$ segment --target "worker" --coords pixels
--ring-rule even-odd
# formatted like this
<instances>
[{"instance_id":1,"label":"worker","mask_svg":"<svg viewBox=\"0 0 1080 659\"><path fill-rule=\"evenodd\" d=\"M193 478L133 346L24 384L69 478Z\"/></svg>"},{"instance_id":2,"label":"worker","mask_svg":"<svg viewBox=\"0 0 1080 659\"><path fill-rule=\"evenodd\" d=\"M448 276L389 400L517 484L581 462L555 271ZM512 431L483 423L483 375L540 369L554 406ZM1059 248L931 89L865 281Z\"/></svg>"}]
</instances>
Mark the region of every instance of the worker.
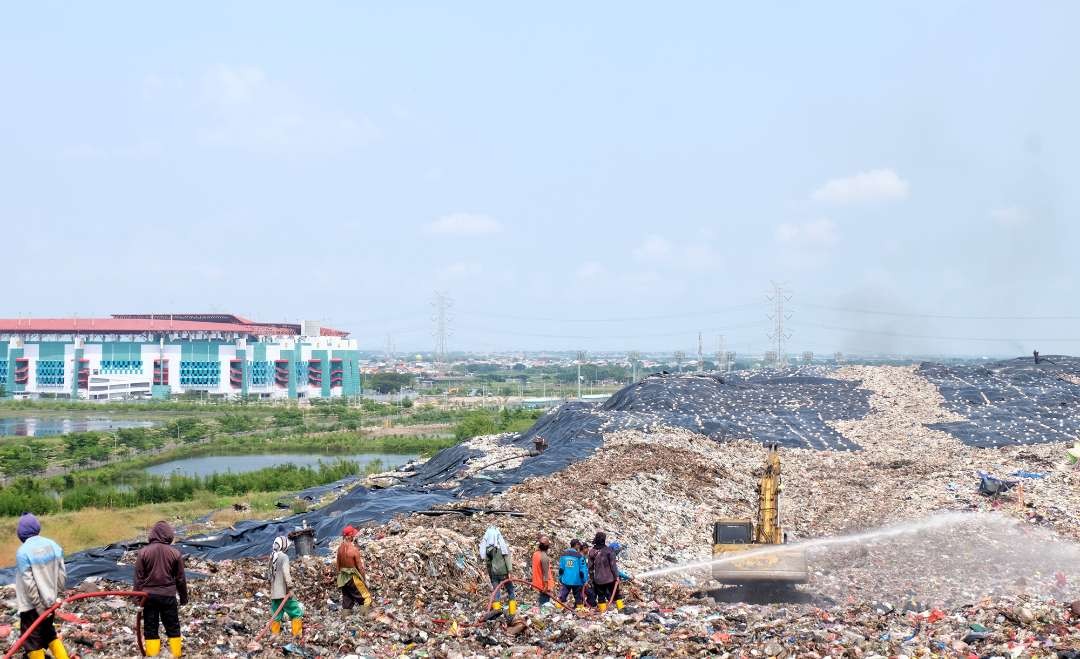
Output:
<instances>
[{"instance_id":1,"label":"worker","mask_svg":"<svg viewBox=\"0 0 1080 659\"><path fill-rule=\"evenodd\" d=\"M550 547L550 539L545 534L538 539L538 545L532 556L532 573L531 584L539 591L538 605L542 606L551 601L554 590L554 581L550 558L548 551Z\"/></svg>"},{"instance_id":2,"label":"worker","mask_svg":"<svg viewBox=\"0 0 1080 659\"><path fill-rule=\"evenodd\" d=\"M573 594L576 608L583 609L585 604L584 589L589 579L587 561L582 552L583 544L580 540L575 539L570 542L570 547L559 556L559 577L561 586L558 596L559 602L565 604L570 594Z\"/></svg>"},{"instance_id":3,"label":"worker","mask_svg":"<svg viewBox=\"0 0 1080 659\"><path fill-rule=\"evenodd\" d=\"M1039 351L1034 349L1033 354L1034 358L1034 362L1035 364L1039 364Z\"/></svg>"},{"instance_id":4,"label":"worker","mask_svg":"<svg viewBox=\"0 0 1080 659\"><path fill-rule=\"evenodd\" d=\"M149 542L138 551L134 575L134 590L149 593L143 604L143 626L146 656L157 657L161 649L159 625L164 626L172 657L180 657L182 652L182 641L178 605L185 605L189 601L183 560L180 551L172 545L175 536L173 528L165 521L157 521L149 532Z\"/></svg>"},{"instance_id":5,"label":"worker","mask_svg":"<svg viewBox=\"0 0 1080 659\"><path fill-rule=\"evenodd\" d=\"M605 613L609 603L614 597L614 589L618 573L617 561L613 551L606 545L606 534L599 530L594 537L592 547L589 554L589 569L599 610ZM620 611L623 607L623 601L619 598L615 604Z\"/></svg>"},{"instance_id":6,"label":"worker","mask_svg":"<svg viewBox=\"0 0 1080 659\"><path fill-rule=\"evenodd\" d=\"M358 530L348 524L342 531L343 540L337 551L336 558L336 564L338 569L337 584L342 594L342 609L345 617L349 616L355 605L359 604L362 612L366 612L372 604L372 597L366 585L366 570L357 545Z\"/></svg>"},{"instance_id":7,"label":"worker","mask_svg":"<svg viewBox=\"0 0 1080 659\"><path fill-rule=\"evenodd\" d=\"M303 607L292 595L292 582L289 564L289 558L287 553L291 543L287 536L283 535L274 539L269 567L269 580L271 584L271 612L275 614L274 618L271 623L271 633L275 635L281 633L281 623L287 615L291 622L292 636L299 638L302 634Z\"/></svg>"},{"instance_id":8,"label":"worker","mask_svg":"<svg viewBox=\"0 0 1080 659\"><path fill-rule=\"evenodd\" d=\"M634 577L618 566L617 571L618 578L616 582L614 598L620 611L623 607L620 603L624 602L621 592L622 583L632 581ZM617 541L613 541L609 546L617 561L621 561L622 553L626 550L627 546Z\"/></svg>"},{"instance_id":9,"label":"worker","mask_svg":"<svg viewBox=\"0 0 1080 659\"><path fill-rule=\"evenodd\" d=\"M499 598L499 585L508 579L512 569L512 558L509 546L499 529L495 526L490 526L486 531L480 543L479 552L481 560L485 562L489 578L493 588L493 599L492 606L493 610L502 610L503 605ZM514 584L508 581L503 588L508 598L507 608L510 616L515 616L517 608Z\"/></svg>"},{"instance_id":10,"label":"worker","mask_svg":"<svg viewBox=\"0 0 1080 659\"><path fill-rule=\"evenodd\" d=\"M16 572L15 577L16 599L21 629L27 629L44 613L60 599L66 583L66 568L61 547L53 541L40 535L41 527L37 518L31 513L24 513L18 521L16 533L22 544L16 552ZM68 654L55 629L55 615L50 613L31 633L25 644L28 659L44 659L46 647L51 652L54 659L68 659Z\"/></svg>"}]
</instances>

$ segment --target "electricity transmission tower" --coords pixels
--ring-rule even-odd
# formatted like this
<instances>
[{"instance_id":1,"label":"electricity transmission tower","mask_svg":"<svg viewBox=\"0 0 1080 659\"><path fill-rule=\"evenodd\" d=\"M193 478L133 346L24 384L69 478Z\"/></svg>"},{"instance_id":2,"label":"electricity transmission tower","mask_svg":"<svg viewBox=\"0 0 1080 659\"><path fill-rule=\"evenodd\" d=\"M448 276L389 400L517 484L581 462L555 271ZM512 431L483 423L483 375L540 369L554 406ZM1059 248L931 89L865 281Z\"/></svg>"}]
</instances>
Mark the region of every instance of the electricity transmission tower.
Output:
<instances>
[{"instance_id":1,"label":"electricity transmission tower","mask_svg":"<svg viewBox=\"0 0 1080 659\"><path fill-rule=\"evenodd\" d=\"M444 292L435 291L432 303L433 312L432 319L434 324L433 331L433 337L435 341L435 359L436 363L445 365L447 358L447 339L452 333L450 326L452 319L450 312L454 301Z\"/></svg>"},{"instance_id":2,"label":"electricity transmission tower","mask_svg":"<svg viewBox=\"0 0 1080 659\"><path fill-rule=\"evenodd\" d=\"M587 354L585 351L577 351L577 398L580 400L582 396L581 387L582 380L581 371L581 364L585 361Z\"/></svg>"},{"instance_id":3,"label":"electricity transmission tower","mask_svg":"<svg viewBox=\"0 0 1080 659\"><path fill-rule=\"evenodd\" d=\"M675 351L674 355L677 365L679 373L682 373L682 363L686 356L685 352L681 351Z\"/></svg>"},{"instance_id":4,"label":"electricity transmission tower","mask_svg":"<svg viewBox=\"0 0 1080 659\"><path fill-rule=\"evenodd\" d=\"M724 335L719 335L718 337L716 359L717 368L722 374L728 370L725 348L725 339Z\"/></svg>"},{"instance_id":5,"label":"electricity transmission tower","mask_svg":"<svg viewBox=\"0 0 1080 659\"><path fill-rule=\"evenodd\" d=\"M777 368L786 363L785 348L786 341L791 338L790 334L785 332L784 323L791 318L790 313L785 312L785 303L791 300L791 295L785 292L782 285L772 281L774 293L766 298L773 306L772 312L768 317L774 324L773 331L769 336L769 340L775 342Z\"/></svg>"},{"instance_id":6,"label":"electricity transmission tower","mask_svg":"<svg viewBox=\"0 0 1080 659\"><path fill-rule=\"evenodd\" d=\"M697 356L698 360L697 369L698 372L702 372L704 363L703 356L703 351L702 334L699 330L698 337L698 352Z\"/></svg>"},{"instance_id":7,"label":"electricity transmission tower","mask_svg":"<svg viewBox=\"0 0 1080 659\"><path fill-rule=\"evenodd\" d=\"M632 378L631 383L635 383L637 380L637 376L636 372L638 364L641 358L641 354L636 351L631 351L628 355L628 360L630 361L632 369Z\"/></svg>"},{"instance_id":8,"label":"electricity transmission tower","mask_svg":"<svg viewBox=\"0 0 1080 659\"><path fill-rule=\"evenodd\" d=\"M387 334L386 338L385 355L386 361L388 365L394 363L394 346L391 334Z\"/></svg>"}]
</instances>

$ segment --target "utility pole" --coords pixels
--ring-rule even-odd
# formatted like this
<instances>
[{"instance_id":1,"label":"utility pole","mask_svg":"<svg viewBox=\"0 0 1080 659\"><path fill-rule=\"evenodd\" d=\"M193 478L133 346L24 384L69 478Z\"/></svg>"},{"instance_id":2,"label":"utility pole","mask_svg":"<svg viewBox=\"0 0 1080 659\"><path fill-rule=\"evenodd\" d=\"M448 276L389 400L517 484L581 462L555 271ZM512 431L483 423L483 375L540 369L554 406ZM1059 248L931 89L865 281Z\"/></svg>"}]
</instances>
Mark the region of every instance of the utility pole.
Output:
<instances>
[{"instance_id":1,"label":"utility pole","mask_svg":"<svg viewBox=\"0 0 1080 659\"><path fill-rule=\"evenodd\" d=\"M697 371L702 373L703 369L703 351L702 334L699 330L698 337L698 364Z\"/></svg>"},{"instance_id":2,"label":"utility pole","mask_svg":"<svg viewBox=\"0 0 1080 659\"><path fill-rule=\"evenodd\" d=\"M581 383L582 379L581 374L581 366L586 357L586 351L577 351L577 398L580 400L582 396L581 387Z\"/></svg>"},{"instance_id":3,"label":"utility pole","mask_svg":"<svg viewBox=\"0 0 1080 659\"><path fill-rule=\"evenodd\" d=\"M450 327L451 320L450 311L454 301L444 292L436 291L432 303L433 311L432 320L434 324L433 331L433 336L435 340L435 360L437 364L442 364L445 368L447 357L447 338L452 333Z\"/></svg>"},{"instance_id":4,"label":"utility pole","mask_svg":"<svg viewBox=\"0 0 1080 659\"><path fill-rule=\"evenodd\" d=\"M786 363L785 348L786 341L791 338L790 334L785 332L784 323L791 318L790 313L785 312L785 303L791 301L791 295L785 292L783 286L773 281L773 293L766 298L773 306L772 312L768 317L774 324L773 331L769 336L769 340L775 342L777 368Z\"/></svg>"}]
</instances>

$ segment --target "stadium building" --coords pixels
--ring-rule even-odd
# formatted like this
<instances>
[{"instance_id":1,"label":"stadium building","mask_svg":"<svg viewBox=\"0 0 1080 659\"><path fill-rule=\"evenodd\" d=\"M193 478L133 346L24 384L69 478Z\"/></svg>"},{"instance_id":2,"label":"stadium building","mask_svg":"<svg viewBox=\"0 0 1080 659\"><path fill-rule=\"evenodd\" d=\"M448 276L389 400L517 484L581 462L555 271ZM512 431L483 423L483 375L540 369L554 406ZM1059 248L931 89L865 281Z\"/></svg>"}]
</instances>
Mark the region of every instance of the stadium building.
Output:
<instances>
[{"instance_id":1,"label":"stadium building","mask_svg":"<svg viewBox=\"0 0 1080 659\"><path fill-rule=\"evenodd\" d=\"M346 333L308 321L300 325L285 323L263 323L228 314L170 314L162 315L114 315L108 318L0 319L0 380L5 396L74 398L98 400L157 397L161 398L199 391L210 397L321 398L358 395L361 387L357 345Z\"/></svg>"}]
</instances>

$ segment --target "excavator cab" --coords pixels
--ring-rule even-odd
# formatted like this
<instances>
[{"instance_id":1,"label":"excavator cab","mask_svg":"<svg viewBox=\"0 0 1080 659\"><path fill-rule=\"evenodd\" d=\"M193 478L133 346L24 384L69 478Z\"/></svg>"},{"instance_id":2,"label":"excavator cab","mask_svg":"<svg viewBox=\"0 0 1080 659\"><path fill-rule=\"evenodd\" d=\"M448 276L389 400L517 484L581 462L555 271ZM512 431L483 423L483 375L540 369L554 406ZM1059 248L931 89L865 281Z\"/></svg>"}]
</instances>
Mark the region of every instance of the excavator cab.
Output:
<instances>
[{"instance_id":1,"label":"excavator cab","mask_svg":"<svg viewBox=\"0 0 1080 659\"><path fill-rule=\"evenodd\" d=\"M794 584L807 583L809 576L805 552L800 549L784 547L787 539L779 522L780 462L778 447L772 444L769 448L764 472L759 485L758 522L747 519L725 519L714 522L712 553L715 559L729 559L713 563L713 578L723 584Z\"/></svg>"}]
</instances>

